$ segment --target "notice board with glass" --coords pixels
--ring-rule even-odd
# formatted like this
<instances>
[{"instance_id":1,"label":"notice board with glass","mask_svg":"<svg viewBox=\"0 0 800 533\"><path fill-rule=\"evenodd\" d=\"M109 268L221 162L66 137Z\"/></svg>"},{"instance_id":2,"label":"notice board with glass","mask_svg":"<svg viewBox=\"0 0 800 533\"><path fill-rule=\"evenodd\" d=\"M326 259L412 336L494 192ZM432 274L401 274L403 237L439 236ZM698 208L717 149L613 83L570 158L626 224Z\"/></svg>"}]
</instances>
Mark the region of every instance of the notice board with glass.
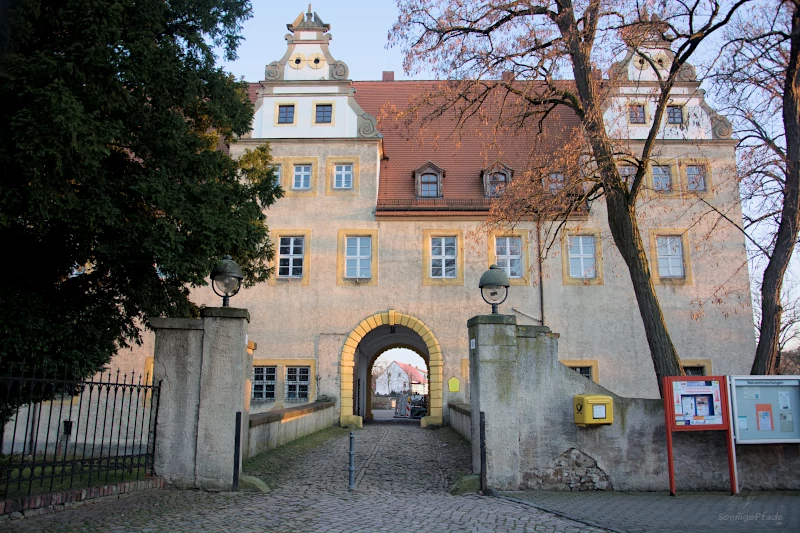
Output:
<instances>
[{"instance_id":1,"label":"notice board with glass","mask_svg":"<svg viewBox=\"0 0 800 533\"><path fill-rule=\"evenodd\" d=\"M800 380L800 376L730 376L733 415L732 419L736 443L744 444L800 443Z\"/></svg>"}]
</instances>

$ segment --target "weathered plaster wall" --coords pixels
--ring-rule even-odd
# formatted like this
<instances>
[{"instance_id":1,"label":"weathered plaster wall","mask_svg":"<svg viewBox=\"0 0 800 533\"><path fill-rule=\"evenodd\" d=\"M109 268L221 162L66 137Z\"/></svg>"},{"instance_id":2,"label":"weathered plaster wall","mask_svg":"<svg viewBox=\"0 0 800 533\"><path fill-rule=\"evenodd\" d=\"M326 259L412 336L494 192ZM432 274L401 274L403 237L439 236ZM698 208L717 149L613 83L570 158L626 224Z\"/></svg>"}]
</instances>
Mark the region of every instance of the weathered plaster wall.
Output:
<instances>
[{"instance_id":1,"label":"weathered plaster wall","mask_svg":"<svg viewBox=\"0 0 800 533\"><path fill-rule=\"evenodd\" d=\"M470 336L478 341L473 355L475 380L480 384L473 389L471 412L484 411L486 420L487 460L490 480L499 488L530 488L548 490L576 490L611 489L625 491L668 491L668 480L663 402L659 400L622 397L574 372L558 361L559 337L540 327L511 326L512 316L503 325L488 322L479 316L471 320ZM674 434L677 490L727 490L729 486L726 442L724 432L694 432ZM747 489L800 489L800 444L780 445L741 445L737 446L740 486ZM574 424L572 410L573 396L578 394L599 394L612 396L614 404L614 424L583 428ZM516 373L500 380L496 368L501 360ZM476 443L476 417L472 417L473 439ZM518 471L507 459L517 455ZM481 465L473 461L473 467L477 472Z\"/></svg>"},{"instance_id":2,"label":"weathered plaster wall","mask_svg":"<svg viewBox=\"0 0 800 533\"><path fill-rule=\"evenodd\" d=\"M486 311L477 289L478 279L492 261L485 234L479 231L481 217L444 217L376 218L374 212L378 179L378 141L371 139L318 141L274 140L271 145L277 161L314 155L318 182L310 196L286 196L266 213L273 236L308 231L310 252L305 280L279 280L241 290L232 303L251 312L249 339L258 343L257 359L315 359L319 393L339 397L339 362L345 338L360 321L374 313L391 309L420 318L434 333L442 348L444 383L453 376L465 381L461 362L469 354L462 326L469 317ZM714 374L743 374L749 369L755 345L744 243L739 231L708 213L708 208L693 195L677 193L666 198L646 190L639 207L645 251L656 269L650 246L650 229L661 227L687 230L691 283L655 285L677 353L684 359L711 359ZM587 219L569 221L567 231L599 230L604 282L600 285L564 284L562 241L558 236L547 251L543 266L544 324L561 333L560 360L597 360L600 384L624 396L657 398L658 393L644 331L627 270L607 229L605 204L595 200ZM704 198L735 221L741 218L734 175L733 145L725 140L702 144L664 143L656 154L674 167L677 181L682 160L702 158L712 162L712 192ZM463 286L431 286L423 284L424 229L444 229L462 233L465 274ZM377 284L357 284L337 279L338 230L342 228L377 230ZM527 233L531 283L527 286L512 286L501 312L510 313L512 309L540 318L536 233L532 225L521 224ZM359 160L357 195L326 195L327 161L331 158ZM153 342L145 335L145 344L132 352L122 351L114 364L142 371ZM194 290L192 297L198 304L219 305L209 286ZM444 389L443 403L467 401L466 380L458 393ZM247 139L231 147L234 156L262 141ZM284 406L279 401L272 404L254 405L254 411ZM534 325L538 322L518 313L518 324Z\"/></svg>"}]
</instances>

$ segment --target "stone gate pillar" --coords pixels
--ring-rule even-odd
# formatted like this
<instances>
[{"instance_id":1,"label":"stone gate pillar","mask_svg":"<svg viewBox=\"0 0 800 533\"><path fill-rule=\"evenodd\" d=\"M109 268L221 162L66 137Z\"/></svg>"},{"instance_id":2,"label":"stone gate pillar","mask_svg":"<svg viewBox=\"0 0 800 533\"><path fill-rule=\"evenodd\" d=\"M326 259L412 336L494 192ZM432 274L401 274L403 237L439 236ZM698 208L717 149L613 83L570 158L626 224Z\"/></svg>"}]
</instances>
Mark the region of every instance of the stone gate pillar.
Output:
<instances>
[{"instance_id":1,"label":"stone gate pillar","mask_svg":"<svg viewBox=\"0 0 800 533\"><path fill-rule=\"evenodd\" d=\"M155 332L155 346L153 375L154 383L161 383L155 450L155 472L179 488L198 488L208 490L231 490L234 470L235 413L242 411L242 444L247 442L249 411L246 384L251 372L252 360L247 350L248 310L232 308L204 308L201 319L179 319L159 318L149 321ZM244 450L240 450L239 470Z\"/></svg>"},{"instance_id":2,"label":"stone gate pillar","mask_svg":"<svg viewBox=\"0 0 800 533\"><path fill-rule=\"evenodd\" d=\"M473 472L480 473L480 413L484 412L487 485L495 489L518 490L520 485L520 455L518 420L518 352L516 334L516 317L494 314L475 316L468 321L470 356L470 397L472 430Z\"/></svg>"}]
</instances>

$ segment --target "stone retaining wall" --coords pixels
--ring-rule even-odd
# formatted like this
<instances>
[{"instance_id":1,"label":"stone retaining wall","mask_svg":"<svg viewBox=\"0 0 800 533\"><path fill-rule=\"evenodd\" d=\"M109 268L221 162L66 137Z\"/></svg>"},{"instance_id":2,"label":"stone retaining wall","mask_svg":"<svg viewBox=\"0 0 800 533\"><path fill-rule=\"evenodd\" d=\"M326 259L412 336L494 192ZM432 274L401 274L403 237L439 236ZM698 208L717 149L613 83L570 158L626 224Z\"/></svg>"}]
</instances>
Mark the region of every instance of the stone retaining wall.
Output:
<instances>
[{"instance_id":1,"label":"stone retaining wall","mask_svg":"<svg viewBox=\"0 0 800 533\"><path fill-rule=\"evenodd\" d=\"M249 422L249 436L247 444L245 457L251 457L266 450L272 449L302 437L332 426L337 419L334 407L335 402L317 402L294 407L250 415Z\"/></svg>"},{"instance_id":2,"label":"stone retaining wall","mask_svg":"<svg viewBox=\"0 0 800 533\"><path fill-rule=\"evenodd\" d=\"M471 411L485 414L488 485L498 489L661 491L669 488L664 405L662 400L621 397L563 365L558 359L558 335L541 326L517 326L513 316L493 315L476 317L470 320L470 339L477 339L477 350L471 350ZM724 491L730 488L725 431L701 431L674 433L675 476L677 491ZM744 490L800 490L800 444L753 445L743 444L736 447L740 487ZM611 425L577 427L573 418L573 397L579 394L598 394L612 396L614 421ZM480 472L480 457L473 445L473 472ZM451 406L450 412L464 417L463 410ZM471 420L472 433L477 436L478 424Z\"/></svg>"}]
</instances>

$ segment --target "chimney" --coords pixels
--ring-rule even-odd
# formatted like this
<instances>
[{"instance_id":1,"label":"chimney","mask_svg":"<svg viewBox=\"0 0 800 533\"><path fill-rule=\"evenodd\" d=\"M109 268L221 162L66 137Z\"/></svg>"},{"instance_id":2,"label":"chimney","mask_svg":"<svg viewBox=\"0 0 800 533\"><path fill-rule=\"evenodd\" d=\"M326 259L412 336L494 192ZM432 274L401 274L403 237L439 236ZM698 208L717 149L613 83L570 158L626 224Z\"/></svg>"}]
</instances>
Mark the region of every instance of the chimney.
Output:
<instances>
[{"instance_id":1,"label":"chimney","mask_svg":"<svg viewBox=\"0 0 800 533\"><path fill-rule=\"evenodd\" d=\"M394 71L383 71L382 76L382 81L387 82L394 81Z\"/></svg>"},{"instance_id":2,"label":"chimney","mask_svg":"<svg viewBox=\"0 0 800 533\"><path fill-rule=\"evenodd\" d=\"M507 70L502 73L502 77L501 78L503 82L507 83L511 83L515 78L515 74L512 70Z\"/></svg>"}]
</instances>

